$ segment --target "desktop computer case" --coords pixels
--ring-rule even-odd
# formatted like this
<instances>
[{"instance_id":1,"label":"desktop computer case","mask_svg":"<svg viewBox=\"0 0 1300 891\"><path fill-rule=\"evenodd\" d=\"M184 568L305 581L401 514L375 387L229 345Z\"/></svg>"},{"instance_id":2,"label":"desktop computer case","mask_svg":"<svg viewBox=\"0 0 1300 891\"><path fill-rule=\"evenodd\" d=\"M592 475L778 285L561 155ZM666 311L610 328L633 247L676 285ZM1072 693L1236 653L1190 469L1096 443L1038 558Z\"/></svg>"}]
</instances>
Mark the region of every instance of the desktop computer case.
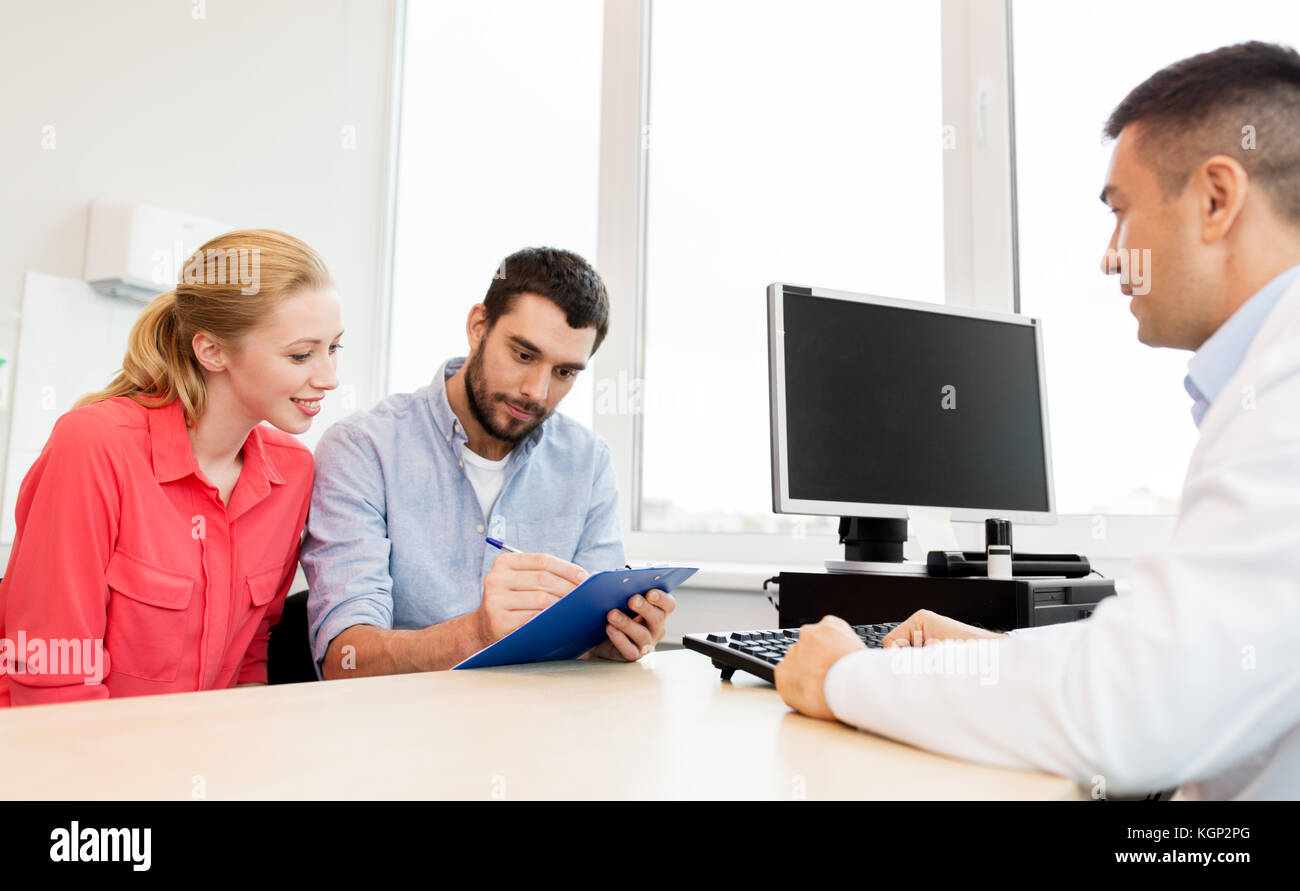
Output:
<instances>
[{"instance_id":1,"label":"desktop computer case","mask_svg":"<svg viewBox=\"0 0 1300 891\"><path fill-rule=\"evenodd\" d=\"M818 621L827 615L835 615L854 625L904 620L918 610L927 609L968 624L999 631L1067 622L1088 617L1101 599L1115 594L1112 580L1101 578L1019 578L1004 580L975 577L956 578L855 573L783 572L778 577L779 628L791 628Z\"/></svg>"}]
</instances>

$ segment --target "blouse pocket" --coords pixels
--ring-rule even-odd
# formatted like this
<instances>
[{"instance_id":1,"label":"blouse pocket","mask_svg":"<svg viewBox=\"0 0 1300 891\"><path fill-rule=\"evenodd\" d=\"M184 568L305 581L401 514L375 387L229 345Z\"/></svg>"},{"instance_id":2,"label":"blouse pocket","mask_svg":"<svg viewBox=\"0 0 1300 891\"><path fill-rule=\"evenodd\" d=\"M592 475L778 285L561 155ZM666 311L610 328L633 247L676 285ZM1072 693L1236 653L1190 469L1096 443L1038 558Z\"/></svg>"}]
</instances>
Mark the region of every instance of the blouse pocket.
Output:
<instances>
[{"instance_id":1,"label":"blouse pocket","mask_svg":"<svg viewBox=\"0 0 1300 891\"><path fill-rule=\"evenodd\" d=\"M251 602L254 607L265 607L274 597L285 572L285 567L273 567L273 568L248 575L246 581Z\"/></svg>"},{"instance_id":2,"label":"blouse pocket","mask_svg":"<svg viewBox=\"0 0 1300 891\"><path fill-rule=\"evenodd\" d=\"M111 670L151 681L172 682L177 676L183 652L188 611L195 581L186 574L160 567L119 550L114 552L107 569L106 578L110 591L104 644L110 655Z\"/></svg>"},{"instance_id":3,"label":"blouse pocket","mask_svg":"<svg viewBox=\"0 0 1300 891\"><path fill-rule=\"evenodd\" d=\"M279 587L289 567L281 566L254 572L245 576L243 599L237 601L229 647L222 662L222 671L237 670L246 656L249 647L278 592Z\"/></svg>"}]
</instances>

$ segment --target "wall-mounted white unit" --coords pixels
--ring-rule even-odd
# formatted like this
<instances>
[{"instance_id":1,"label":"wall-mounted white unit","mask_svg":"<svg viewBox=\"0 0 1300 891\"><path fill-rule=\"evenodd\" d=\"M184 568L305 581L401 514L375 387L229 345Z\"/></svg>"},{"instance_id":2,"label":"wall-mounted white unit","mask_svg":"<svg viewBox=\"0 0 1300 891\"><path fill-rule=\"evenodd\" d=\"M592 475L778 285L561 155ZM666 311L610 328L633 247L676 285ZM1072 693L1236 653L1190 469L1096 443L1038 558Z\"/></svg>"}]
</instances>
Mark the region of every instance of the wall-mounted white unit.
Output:
<instances>
[{"instance_id":1,"label":"wall-mounted white unit","mask_svg":"<svg viewBox=\"0 0 1300 891\"><path fill-rule=\"evenodd\" d=\"M99 293L147 303L176 284L181 266L190 254L208 240L235 227L224 223L164 208L100 198L91 203L87 233L84 279Z\"/></svg>"}]
</instances>

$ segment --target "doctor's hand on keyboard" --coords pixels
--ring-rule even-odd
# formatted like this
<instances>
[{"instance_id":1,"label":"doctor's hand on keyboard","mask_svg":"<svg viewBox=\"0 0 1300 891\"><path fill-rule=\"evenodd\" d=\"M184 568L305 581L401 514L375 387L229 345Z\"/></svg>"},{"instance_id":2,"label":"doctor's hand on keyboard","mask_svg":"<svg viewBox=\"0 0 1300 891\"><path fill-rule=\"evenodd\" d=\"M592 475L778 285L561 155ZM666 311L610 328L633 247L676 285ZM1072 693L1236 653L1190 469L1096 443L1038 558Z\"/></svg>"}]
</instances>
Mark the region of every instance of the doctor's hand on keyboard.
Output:
<instances>
[{"instance_id":1,"label":"doctor's hand on keyboard","mask_svg":"<svg viewBox=\"0 0 1300 891\"><path fill-rule=\"evenodd\" d=\"M787 705L808 716L826 719L835 718L826 701L824 693L826 677L831 667L843 657L866 647L850 625L837 617L829 616L818 623L801 627L798 642L790 648L775 670L775 681L778 691ZM901 623L882 639L882 647L923 645L945 639L964 639L1004 637L1001 633L971 626L926 610L920 610Z\"/></svg>"},{"instance_id":2,"label":"doctor's hand on keyboard","mask_svg":"<svg viewBox=\"0 0 1300 891\"><path fill-rule=\"evenodd\" d=\"M883 639L882 646L886 647L898 645L907 646L920 646L940 640L952 640L1006 637L1004 633L989 630L966 624L928 610L919 610L901 623Z\"/></svg>"},{"instance_id":3,"label":"doctor's hand on keyboard","mask_svg":"<svg viewBox=\"0 0 1300 891\"><path fill-rule=\"evenodd\" d=\"M819 622L800 627L798 641L789 647L784 657L775 667L775 683L778 691L787 705L808 716L833 720L834 716L826 702L824 688L826 676L832 666L841 658L859 650L866 649L866 645L848 623L835 616L827 616Z\"/></svg>"}]
</instances>

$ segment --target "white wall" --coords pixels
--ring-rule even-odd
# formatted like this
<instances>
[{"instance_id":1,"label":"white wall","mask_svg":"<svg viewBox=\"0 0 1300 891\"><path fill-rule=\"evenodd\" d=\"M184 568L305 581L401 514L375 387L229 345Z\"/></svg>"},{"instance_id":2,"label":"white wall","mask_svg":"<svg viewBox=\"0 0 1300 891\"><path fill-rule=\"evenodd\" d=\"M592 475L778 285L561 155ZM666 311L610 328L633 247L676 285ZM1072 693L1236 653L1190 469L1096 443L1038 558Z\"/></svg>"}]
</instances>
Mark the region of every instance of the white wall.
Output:
<instances>
[{"instance_id":1,"label":"white wall","mask_svg":"<svg viewBox=\"0 0 1300 891\"><path fill-rule=\"evenodd\" d=\"M6 4L0 53L0 348L13 355L25 271L81 278L88 203L101 194L192 212L244 227L277 228L302 238L322 253L341 291L346 332L339 371L343 386L315 422L309 446L332 421L346 414L344 396L354 409L371 406L379 394L374 372L381 273L390 76L394 4L391 0L211 0L200 5L194 0L46 0ZM0 411L0 447L8 441L9 415ZM344 147L344 127L355 127L355 148ZM42 147L52 132L54 148Z\"/></svg>"}]
</instances>

